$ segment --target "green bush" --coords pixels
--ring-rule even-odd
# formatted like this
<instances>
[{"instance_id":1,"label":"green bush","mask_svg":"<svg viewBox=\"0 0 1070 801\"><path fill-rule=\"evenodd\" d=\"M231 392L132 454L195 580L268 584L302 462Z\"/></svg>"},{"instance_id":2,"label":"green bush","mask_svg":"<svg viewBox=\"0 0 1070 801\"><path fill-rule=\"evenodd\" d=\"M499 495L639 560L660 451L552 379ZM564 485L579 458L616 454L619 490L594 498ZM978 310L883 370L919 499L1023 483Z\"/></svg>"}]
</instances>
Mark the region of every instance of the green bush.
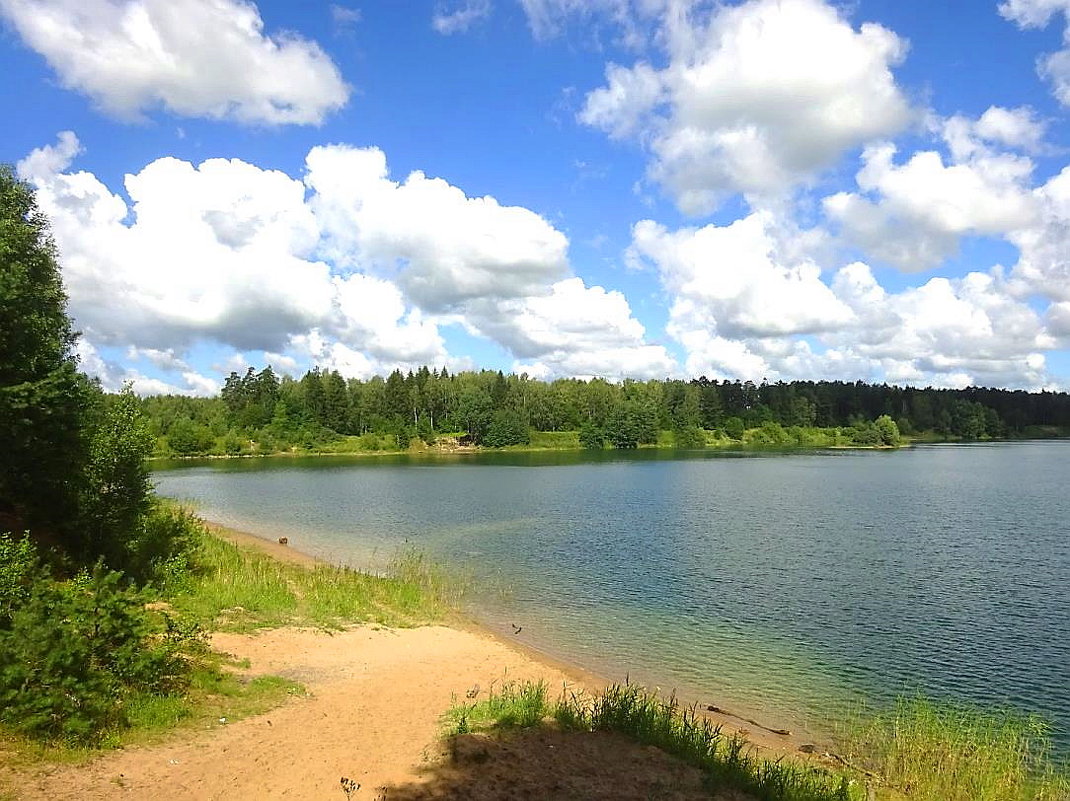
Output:
<instances>
[{"instance_id":1,"label":"green bush","mask_svg":"<svg viewBox=\"0 0 1070 801\"><path fill-rule=\"evenodd\" d=\"M23 606L30 597L31 587L41 572L35 550L28 534L16 541L9 533L0 534L0 627L4 626L4 621L9 621L14 611Z\"/></svg>"},{"instance_id":2,"label":"green bush","mask_svg":"<svg viewBox=\"0 0 1070 801\"><path fill-rule=\"evenodd\" d=\"M695 426L677 428L673 430L672 435L673 446L677 448L688 449L706 448L706 436L705 432L702 428Z\"/></svg>"},{"instance_id":3,"label":"green bush","mask_svg":"<svg viewBox=\"0 0 1070 801\"><path fill-rule=\"evenodd\" d=\"M521 413L511 410L500 410L495 413L486 433L483 437L481 444L490 447L503 447L509 445L529 444L530 440L530 433L527 420Z\"/></svg>"},{"instance_id":4,"label":"green bush","mask_svg":"<svg viewBox=\"0 0 1070 801\"><path fill-rule=\"evenodd\" d=\"M121 575L98 566L92 574L83 573L69 582L52 581L25 541L14 542L7 535L0 539L0 724L12 730L40 740L79 745L97 745L109 731L126 726L126 702L142 692L160 695L181 691L189 677L189 649L200 640L197 627L180 628L169 621L163 633L153 625L141 594L123 586Z\"/></svg>"},{"instance_id":5,"label":"green bush","mask_svg":"<svg viewBox=\"0 0 1070 801\"><path fill-rule=\"evenodd\" d=\"M599 427L589 421L584 423L579 433L579 440L582 447L586 449L595 450L602 450L605 446L605 432Z\"/></svg>"},{"instance_id":6,"label":"green bush","mask_svg":"<svg viewBox=\"0 0 1070 801\"><path fill-rule=\"evenodd\" d=\"M175 583L184 580L192 551L196 548L204 534L204 526L191 511L177 504L155 499L148 510L137 523L130 537L124 544L125 550L123 565L125 574L140 585L151 584L165 590L171 589Z\"/></svg>"},{"instance_id":7,"label":"green bush","mask_svg":"<svg viewBox=\"0 0 1070 801\"><path fill-rule=\"evenodd\" d=\"M188 670L174 640L153 637L140 597L119 587L119 574L100 571L82 586L37 584L27 603L13 613L7 629L0 631L0 723L31 737L74 744L97 744L108 730L125 725L124 701L135 692L163 694L180 690Z\"/></svg>"}]
</instances>

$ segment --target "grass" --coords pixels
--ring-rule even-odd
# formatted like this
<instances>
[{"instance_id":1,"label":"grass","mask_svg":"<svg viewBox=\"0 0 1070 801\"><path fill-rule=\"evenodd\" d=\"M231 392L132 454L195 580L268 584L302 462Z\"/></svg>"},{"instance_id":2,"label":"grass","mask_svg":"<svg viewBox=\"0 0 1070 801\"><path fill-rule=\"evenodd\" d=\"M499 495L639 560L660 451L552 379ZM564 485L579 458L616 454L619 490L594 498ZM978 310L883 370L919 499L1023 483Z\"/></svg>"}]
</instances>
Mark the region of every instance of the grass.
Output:
<instances>
[{"instance_id":1,"label":"grass","mask_svg":"<svg viewBox=\"0 0 1070 801\"><path fill-rule=\"evenodd\" d=\"M595 695L564 694L555 702L549 700L546 684L506 683L479 702L455 704L444 717L448 734L554 724L567 731L614 731L661 750L705 771L711 789L735 789L763 801L1070 801L1070 771L1051 757L1050 727L1043 720L1006 710L982 710L964 705L918 698L901 699L892 709L877 714L860 711L840 735L845 764L841 772L788 759L772 760L757 756L740 735L728 735L692 708L682 707L671 696L668 701L636 685L614 685Z\"/></svg>"},{"instance_id":2,"label":"grass","mask_svg":"<svg viewBox=\"0 0 1070 801\"><path fill-rule=\"evenodd\" d=\"M553 716L555 709L548 699L548 688L545 682L506 682L496 690L492 686L485 699L469 704L455 704L442 716L449 735L496 728L530 728Z\"/></svg>"},{"instance_id":3,"label":"grass","mask_svg":"<svg viewBox=\"0 0 1070 801\"><path fill-rule=\"evenodd\" d=\"M860 713L844 730L844 748L852 761L880 776L887 788L887 798L905 797L918 801L1070 801L1070 772L1051 758L1050 725L1035 716L1025 716L1011 710L992 710L916 697L900 699L892 709L875 714Z\"/></svg>"},{"instance_id":4,"label":"grass","mask_svg":"<svg viewBox=\"0 0 1070 801\"><path fill-rule=\"evenodd\" d=\"M247 679L234 669L240 667L220 653L206 654L194 668L189 688L179 695L142 695L133 698L125 705L129 727L109 732L99 748L65 746L61 744L46 744L6 732L0 739L0 757L11 766L27 766L43 762L55 764L82 764L99 756L101 749L118 748L158 743L180 732L220 727L273 709L291 697L305 695L305 689L298 683L276 676L261 676Z\"/></svg>"},{"instance_id":5,"label":"grass","mask_svg":"<svg viewBox=\"0 0 1070 801\"><path fill-rule=\"evenodd\" d=\"M736 789L749 794L757 801L851 801L862 798L860 786L843 776L805 764L755 757L743 737L727 735L692 708L681 708L673 697L667 700L635 685L613 685L597 695L563 694L559 700L551 703L545 683L513 682L491 691L483 701L454 705L443 718L450 736L480 730L536 726L553 721L564 730L577 732L614 731L645 745L652 745L704 771L711 789Z\"/></svg>"},{"instance_id":6,"label":"grass","mask_svg":"<svg viewBox=\"0 0 1070 801\"><path fill-rule=\"evenodd\" d=\"M193 572L185 585L170 598L175 609L216 630L242 631L285 625L306 625L331 629L354 623L372 623L389 626L411 626L441 620L456 603L463 588L415 549L401 550L393 561L390 577L382 577L339 566L317 565L312 567L285 563L206 533L196 551Z\"/></svg>"}]
</instances>

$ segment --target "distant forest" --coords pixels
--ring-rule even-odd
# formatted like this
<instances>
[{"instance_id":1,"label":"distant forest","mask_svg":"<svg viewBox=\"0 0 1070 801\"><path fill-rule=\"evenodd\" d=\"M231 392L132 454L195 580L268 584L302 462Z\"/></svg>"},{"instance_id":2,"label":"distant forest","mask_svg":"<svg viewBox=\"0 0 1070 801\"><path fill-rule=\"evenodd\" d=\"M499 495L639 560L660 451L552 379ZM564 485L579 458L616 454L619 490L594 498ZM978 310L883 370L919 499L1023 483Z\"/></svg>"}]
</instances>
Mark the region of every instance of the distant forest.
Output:
<instances>
[{"instance_id":1,"label":"distant forest","mask_svg":"<svg viewBox=\"0 0 1070 801\"><path fill-rule=\"evenodd\" d=\"M494 371L449 373L445 368L346 380L336 371L313 369L299 379L280 376L270 368L230 374L217 398L158 396L142 399L161 455L230 454L299 450L402 450L418 439L430 445L447 435L468 443L491 447L532 444L548 447L634 447L644 444L690 447L718 444L805 446L898 444L899 436L968 440L1022 436L1052 436L1070 433L1070 394L981 388L955 390L890 386L883 384L802 381L767 383L699 379L608 382L604 380L561 379L548 381ZM573 432L569 435L538 437L538 432Z\"/></svg>"}]
</instances>

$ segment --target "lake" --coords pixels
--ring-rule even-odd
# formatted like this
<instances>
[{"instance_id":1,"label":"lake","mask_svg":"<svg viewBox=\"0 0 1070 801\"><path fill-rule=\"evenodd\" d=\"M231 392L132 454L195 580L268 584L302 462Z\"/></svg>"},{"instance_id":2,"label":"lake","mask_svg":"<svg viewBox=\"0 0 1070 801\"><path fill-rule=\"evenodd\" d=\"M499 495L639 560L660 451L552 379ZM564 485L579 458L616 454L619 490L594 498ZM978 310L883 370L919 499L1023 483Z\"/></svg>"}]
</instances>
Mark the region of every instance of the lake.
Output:
<instances>
[{"instance_id":1,"label":"lake","mask_svg":"<svg viewBox=\"0 0 1070 801\"><path fill-rule=\"evenodd\" d=\"M707 452L487 453L456 456L322 457L185 462L153 474L161 494L192 500L205 518L268 537L287 536L298 549L334 560L377 569L407 542L475 577L477 617L503 632L519 624L524 643L607 675L675 689L682 698L762 716L767 725L815 731L859 697L883 702L905 691L1014 706L1053 719L1061 747L1070 746L1070 455L1068 441L913 447L894 452L832 451L773 454Z\"/></svg>"}]
</instances>

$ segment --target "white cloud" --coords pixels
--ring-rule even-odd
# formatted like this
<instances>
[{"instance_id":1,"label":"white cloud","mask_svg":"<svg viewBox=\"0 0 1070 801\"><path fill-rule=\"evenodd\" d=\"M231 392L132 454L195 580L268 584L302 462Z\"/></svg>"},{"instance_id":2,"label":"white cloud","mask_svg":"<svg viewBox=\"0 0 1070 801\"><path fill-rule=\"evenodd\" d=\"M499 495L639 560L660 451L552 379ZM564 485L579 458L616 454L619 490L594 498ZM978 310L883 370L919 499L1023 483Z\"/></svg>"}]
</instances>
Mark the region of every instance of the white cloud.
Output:
<instances>
[{"instance_id":1,"label":"white cloud","mask_svg":"<svg viewBox=\"0 0 1070 801\"><path fill-rule=\"evenodd\" d=\"M339 30L343 30L351 28L359 23L363 19L363 14L359 9L332 3L330 6L330 12L332 21Z\"/></svg>"},{"instance_id":2,"label":"white cloud","mask_svg":"<svg viewBox=\"0 0 1070 801\"><path fill-rule=\"evenodd\" d=\"M641 62L630 68L610 64L607 70L607 86L590 93L580 119L617 137L637 136L654 155L649 174L669 191L683 211L694 214L710 212L729 194L776 195L835 163L843 153L870 140L896 132L909 123L911 112L890 70L904 58L907 45L891 31L869 22L855 30L834 7L820 0L750 0L738 6L719 6L706 21L670 13L667 19L668 65L662 70Z\"/></svg>"},{"instance_id":3,"label":"white cloud","mask_svg":"<svg viewBox=\"0 0 1070 801\"><path fill-rule=\"evenodd\" d=\"M392 282L357 273L344 278L333 277L337 314L330 330L343 341L357 347L383 362L400 362L417 365L442 363L447 357L445 346L436 324L424 317L418 308L407 308L402 293Z\"/></svg>"},{"instance_id":4,"label":"white cloud","mask_svg":"<svg viewBox=\"0 0 1070 801\"><path fill-rule=\"evenodd\" d=\"M447 3L439 2L432 17L432 27L440 34L447 35L466 32L475 24L488 17L492 10L491 0L463 0L459 2Z\"/></svg>"},{"instance_id":5,"label":"white cloud","mask_svg":"<svg viewBox=\"0 0 1070 801\"><path fill-rule=\"evenodd\" d=\"M960 279L934 278L922 285L891 293L880 285L867 265L858 261L839 269L827 284L810 254L818 251L822 238L793 228L767 212L757 212L730 225L670 231L650 221L639 222L633 232L632 251L655 265L671 303L667 332L684 347L686 374L723 378L872 380L942 386L986 385L1040 387L1050 385L1044 353L1056 347L1055 331L996 274L972 273ZM1062 317L1057 309L1047 322L1054 327Z\"/></svg>"},{"instance_id":6,"label":"white cloud","mask_svg":"<svg viewBox=\"0 0 1070 801\"><path fill-rule=\"evenodd\" d=\"M1065 47L1061 50L1040 57L1037 62L1038 75L1052 83L1054 96L1064 105L1070 106L1070 0L1008 0L999 6L999 11L1005 18L1018 24L1020 28L1045 28L1056 14L1062 14L1067 20L1067 26L1064 30L1063 37Z\"/></svg>"},{"instance_id":7,"label":"white cloud","mask_svg":"<svg viewBox=\"0 0 1070 801\"><path fill-rule=\"evenodd\" d=\"M687 228L672 232L650 220L640 221L633 229L632 252L656 264L663 285L673 298L668 331L677 338L686 337L687 330L702 329L730 339L815 333L839 329L851 323L853 314L820 279L821 268L805 255L794 251L794 232L785 236L769 212L756 212L727 226L708 225L699 229Z\"/></svg>"},{"instance_id":8,"label":"white cloud","mask_svg":"<svg viewBox=\"0 0 1070 801\"><path fill-rule=\"evenodd\" d=\"M1050 306L1046 314L1047 329L1054 336L1062 338L1070 345L1070 302L1064 301Z\"/></svg>"},{"instance_id":9,"label":"white cloud","mask_svg":"<svg viewBox=\"0 0 1070 801\"><path fill-rule=\"evenodd\" d=\"M936 151L916 152L905 164L895 164L896 148L890 144L873 145L864 151L862 168L856 177L862 193L841 192L824 199L825 214L840 224L847 239L864 249L872 257L904 270L917 271L932 268L956 252L962 235L1002 235L1032 224L1037 209L1030 187L1033 165L1028 158L1007 153L992 153L980 143L966 136L959 127L951 126L952 149L967 160L947 165Z\"/></svg>"},{"instance_id":10,"label":"white cloud","mask_svg":"<svg viewBox=\"0 0 1070 801\"><path fill-rule=\"evenodd\" d=\"M447 351L439 326L453 322L496 342L519 359L538 359L547 371L609 375L660 375L675 368L664 348L648 344L623 295L569 277L566 237L529 209L501 206L493 197L471 198L445 181L414 173L402 184L389 180L383 152L338 146L314 148L308 156L307 183L237 160L211 159L197 165L171 158L158 159L125 180L130 204L89 173L67 171L80 146L74 134L65 133L56 145L36 150L18 165L22 175L35 183L39 206L50 216L76 323L95 344L125 346L130 361L144 360L171 372L189 372L185 354L197 342L218 342L242 352L261 351L284 370L315 362L356 375L424 364L458 364Z\"/></svg>"},{"instance_id":11,"label":"white cloud","mask_svg":"<svg viewBox=\"0 0 1070 801\"><path fill-rule=\"evenodd\" d=\"M96 342L154 348L183 347L205 336L244 350L282 344L293 330L307 328L330 312L332 295L327 264L307 259L317 242L318 226L304 202L304 185L281 173L263 170L238 160L211 159L197 166L171 158L159 159L125 180L132 208L89 173L32 173L43 161L21 162L20 171L36 182L38 203L51 218L74 314L79 326Z\"/></svg>"},{"instance_id":12,"label":"white cloud","mask_svg":"<svg viewBox=\"0 0 1070 801\"><path fill-rule=\"evenodd\" d=\"M163 349L145 348L139 348L135 346L130 346L127 351L127 358L134 360L145 359L161 370L172 370L189 371L190 367L185 360L178 356L172 348Z\"/></svg>"},{"instance_id":13,"label":"white cloud","mask_svg":"<svg viewBox=\"0 0 1070 801\"><path fill-rule=\"evenodd\" d=\"M849 334L830 338L830 344L853 348L857 353L893 366L900 375L909 373L926 376L966 374L972 383L1003 385L1043 385L1044 352L1055 346L1038 315L1026 304L1015 299L1004 284L992 275L974 272L960 279L934 278L924 284L892 294L879 287L866 265L854 264L838 273L832 287L856 310L862 331L870 335L859 339Z\"/></svg>"},{"instance_id":14,"label":"white cloud","mask_svg":"<svg viewBox=\"0 0 1070 801\"><path fill-rule=\"evenodd\" d=\"M428 312L445 312L474 297L504 299L528 296L542 291L548 283L567 275L567 238L542 218L526 208L500 205L494 197L470 198L446 181L414 172L401 184L389 179L385 154L377 148L361 149L339 145L312 148L308 156L306 183L316 192L310 203L324 230L326 255L337 265L354 265L390 276L394 275L407 296Z\"/></svg>"},{"instance_id":15,"label":"white cloud","mask_svg":"<svg viewBox=\"0 0 1070 801\"><path fill-rule=\"evenodd\" d=\"M1021 293L1039 293L1055 301L1070 301L1070 166L1032 192L1040 211L1035 223L1010 233L1007 238L1019 248L1019 259L1012 272L1012 278Z\"/></svg>"},{"instance_id":16,"label":"white cloud","mask_svg":"<svg viewBox=\"0 0 1070 801\"><path fill-rule=\"evenodd\" d=\"M465 308L465 322L475 331L500 343L518 358L513 369L542 377L572 376L618 378L629 377L646 378L663 377L678 370L676 364L663 346L646 343L644 327L634 318L626 298L618 291L608 291L600 286L586 286L582 279L575 277L554 283L546 294L500 302L474 301Z\"/></svg>"},{"instance_id":17,"label":"white cloud","mask_svg":"<svg viewBox=\"0 0 1070 801\"><path fill-rule=\"evenodd\" d=\"M346 105L350 91L330 57L317 44L290 32L267 36L256 4L243 0L0 0L0 10L27 44L47 59L64 86L91 97L105 112L124 119L135 119L159 106L179 116L225 119L261 124L320 124L328 114Z\"/></svg>"},{"instance_id":18,"label":"white cloud","mask_svg":"<svg viewBox=\"0 0 1070 801\"><path fill-rule=\"evenodd\" d=\"M111 392L119 392L128 383L138 395L166 395L213 396L219 392L220 384L212 378L205 376L186 366L180 370L177 365L167 369L172 372L178 371L182 380L182 384L172 383L156 378L146 376L136 369L128 367L102 357L94 345L83 337L78 340L75 351L81 370L98 379L104 390Z\"/></svg>"},{"instance_id":19,"label":"white cloud","mask_svg":"<svg viewBox=\"0 0 1070 801\"><path fill-rule=\"evenodd\" d=\"M533 35L538 40L545 40L561 34L569 18L579 18L593 31L597 38L601 32L600 20L607 19L617 34L614 41L625 47L638 48L646 44L651 35L650 20L665 10L672 0L520 0Z\"/></svg>"}]
</instances>

